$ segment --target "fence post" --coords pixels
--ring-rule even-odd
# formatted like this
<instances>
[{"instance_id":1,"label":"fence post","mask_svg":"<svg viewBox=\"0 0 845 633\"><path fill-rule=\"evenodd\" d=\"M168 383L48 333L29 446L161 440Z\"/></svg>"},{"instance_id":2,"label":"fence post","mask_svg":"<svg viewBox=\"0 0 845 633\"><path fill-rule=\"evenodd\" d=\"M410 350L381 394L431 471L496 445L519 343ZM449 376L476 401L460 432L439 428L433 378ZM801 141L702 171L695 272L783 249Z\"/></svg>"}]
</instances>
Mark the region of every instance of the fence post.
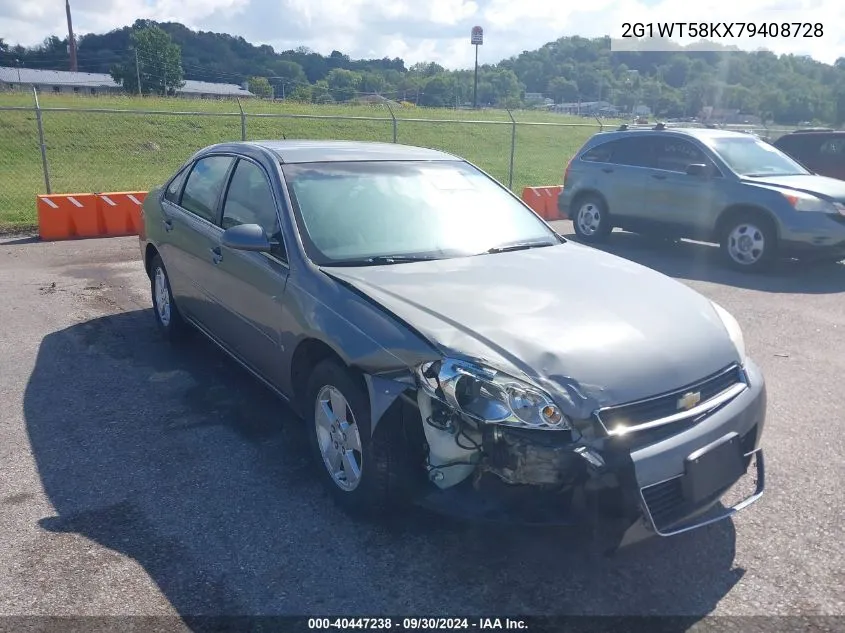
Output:
<instances>
[{"instance_id":1,"label":"fence post","mask_svg":"<svg viewBox=\"0 0 845 633\"><path fill-rule=\"evenodd\" d=\"M398 135L398 129L397 120L390 104L389 100L386 100L385 103L388 109L392 119L392 123L393 143L397 143Z\"/></svg>"},{"instance_id":2,"label":"fence post","mask_svg":"<svg viewBox=\"0 0 845 633\"><path fill-rule=\"evenodd\" d=\"M509 167L508 188L512 189L513 182L514 168L515 145L516 139L516 122L509 108L506 110L511 120L511 141Z\"/></svg>"},{"instance_id":3,"label":"fence post","mask_svg":"<svg viewBox=\"0 0 845 633\"><path fill-rule=\"evenodd\" d=\"M52 193L51 189L47 156L43 129L42 114L38 100L37 89L33 85L34 107L36 114L37 125L39 136L39 140L42 163L43 172L46 190L47 195Z\"/></svg>"},{"instance_id":4,"label":"fence post","mask_svg":"<svg viewBox=\"0 0 845 633\"><path fill-rule=\"evenodd\" d=\"M599 125L600 129L600 132L603 131L603 123L599 116L595 115L594 116L594 117L597 121Z\"/></svg>"},{"instance_id":5,"label":"fence post","mask_svg":"<svg viewBox=\"0 0 845 633\"><path fill-rule=\"evenodd\" d=\"M239 108L240 112L241 122L241 141L247 141L246 121L246 117L241 103L239 97L236 97L237 104Z\"/></svg>"}]
</instances>

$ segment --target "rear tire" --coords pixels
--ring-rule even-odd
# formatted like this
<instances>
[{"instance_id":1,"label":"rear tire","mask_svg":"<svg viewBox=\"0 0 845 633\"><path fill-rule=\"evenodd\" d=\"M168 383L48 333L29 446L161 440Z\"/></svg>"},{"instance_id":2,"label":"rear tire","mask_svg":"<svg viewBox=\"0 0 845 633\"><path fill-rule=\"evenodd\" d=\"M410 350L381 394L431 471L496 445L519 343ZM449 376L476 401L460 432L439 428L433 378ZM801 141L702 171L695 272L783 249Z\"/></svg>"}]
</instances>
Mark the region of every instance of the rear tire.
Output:
<instances>
[{"instance_id":1,"label":"rear tire","mask_svg":"<svg viewBox=\"0 0 845 633\"><path fill-rule=\"evenodd\" d=\"M185 339L189 330L189 326L182 316L174 300L168 274L160 256L156 253L150 265L151 294L155 319L159 329L170 342L175 343Z\"/></svg>"},{"instance_id":2,"label":"rear tire","mask_svg":"<svg viewBox=\"0 0 845 633\"><path fill-rule=\"evenodd\" d=\"M382 420L373 435L370 431L370 403L366 391L345 367L336 360L331 359L320 362L312 371L305 397L305 412L311 449L321 479L336 503L352 516L380 518L401 505L402 491L408 489L407 474L409 465L402 443L401 427L396 420Z\"/></svg>"},{"instance_id":3,"label":"rear tire","mask_svg":"<svg viewBox=\"0 0 845 633\"><path fill-rule=\"evenodd\" d=\"M777 256L778 245L776 231L770 219L758 212L741 212L733 215L723 224L720 237L720 247L723 260L727 266L733 269L748 272L762 272L770 269Z\"/></svg>"},{"instance_id":4,"label":"rear tire","mask_svg":"<svg viewBox=\"0 0 845 633\"><path fill-rule=\"evenodd\" d=\"M574 229L579 240L588 243L598 243L604 241L613 229L612 222L606 204L599 196L592 194L577 197L572 206L573 210L572 218Z\"/></svg>"}]
</instances>

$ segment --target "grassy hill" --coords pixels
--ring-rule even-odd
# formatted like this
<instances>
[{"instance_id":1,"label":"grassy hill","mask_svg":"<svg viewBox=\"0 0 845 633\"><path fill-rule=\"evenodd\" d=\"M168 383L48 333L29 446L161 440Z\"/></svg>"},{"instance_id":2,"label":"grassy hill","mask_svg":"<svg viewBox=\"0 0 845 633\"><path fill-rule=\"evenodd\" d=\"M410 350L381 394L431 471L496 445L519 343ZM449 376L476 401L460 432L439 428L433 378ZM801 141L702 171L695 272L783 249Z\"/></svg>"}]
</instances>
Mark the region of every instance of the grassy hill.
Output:
<instances>
[{"instance_id":1,"label":"grassy hill","mask_svg":"<svg viewBox=\"0 0 845 633\"><path fill-rule=\"evenodd\" d=\"M89 97L47 94L40 96L41 108L62 108L43 112L43 127L53 193L146 190L160 183L196 149L217 142L241 139L241 118L235 102L129 97ZM442 149L468 159L507 185L508 181L512 127L504 110L472 111L394 106L398 142ZM301 138L393 141L393 121L386 106L288 104L254 101L245 104L247 139ZM34 110L0 111L0 231L30 229L35 223L35 195L45 191ZM517 112L513 189L520 192L524 186L560 183L567 159L600 127L595 120L540 112ZM0 93L0 106L32 108L33 102L30 94Z\"/></svg>"}]
</instances>

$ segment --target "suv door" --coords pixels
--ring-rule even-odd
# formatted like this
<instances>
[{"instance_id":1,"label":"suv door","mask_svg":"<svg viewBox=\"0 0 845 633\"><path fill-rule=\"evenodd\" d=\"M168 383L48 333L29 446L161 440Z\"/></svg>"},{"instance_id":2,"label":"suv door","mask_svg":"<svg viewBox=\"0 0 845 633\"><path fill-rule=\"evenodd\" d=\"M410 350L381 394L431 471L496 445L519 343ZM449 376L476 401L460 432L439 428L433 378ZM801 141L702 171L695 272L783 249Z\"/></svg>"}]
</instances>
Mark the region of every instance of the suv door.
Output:
<instances>
[{"instance_id":1,"label":"suv door","mask_svg":"<svg viewBox=\"0 0 845 633\"><path fill-rule=\"evenodd\" d=\"M680 236L691 236L697 233L703 233L713 224L712 219L720 208L724 179L713 162L700 147L687 139L665 135L655 135L653 139L654 165L648 170L646 203L651 221L655 223L654 230ZM709 168L711 176L690 175L685 172L690 164L703 164Z\"/></svg>"},{"instance_id":2,"label":"suv door","mask_svg":"<svg viewBox=\"0 0 845 633\"><path fill-rule=\"evenodd\" d=\"M259 224L274 247L270 253L264 253L238 250L219 245L220 250L208 279L213 293L223 307L215 327L215 333L218 339L252 369L277 388L281 389L282 351L280 332L285 319L283 308L284 293L289 271L278 211L279 207L267 175L263 167L249 159L240 157L232 172L222 203L221 226L223 230L242 224Z\"/></svg>"},{"instance_id":3,"label":"suv door","mask_svg":"<svg viewBox=\"0 0 845 633\"><path fill-rule=\"evenodd\" d=\"M168 267L175 299L186 315L207 327L212 327L217 299L210 293L206 280L214 258L213 250L218 244L222 231L216 223L221 195L234 158L224 155L210 155L199 159L190 167L184 186L176 196L167 191L162 204L167 217L165 221L165 238L162 248L162 257Z\"/></svg>"},{"instance_id":4,"label":"suv door","mask_svg":"<svg viewBox=\"0 0 845 633\"><path fill-rule=\"evenodd\" d=\"M645 167L649 165L651 160L650 145L646 137L632 136L615 140L595 147L583 154L581 160L587 163L595 163L590 170L589 185L601 193L607 201L609 213L614 217L614 223L621 226L620 222L640 216L644 210L645 182Z\"/></svg>"}]
</instances>

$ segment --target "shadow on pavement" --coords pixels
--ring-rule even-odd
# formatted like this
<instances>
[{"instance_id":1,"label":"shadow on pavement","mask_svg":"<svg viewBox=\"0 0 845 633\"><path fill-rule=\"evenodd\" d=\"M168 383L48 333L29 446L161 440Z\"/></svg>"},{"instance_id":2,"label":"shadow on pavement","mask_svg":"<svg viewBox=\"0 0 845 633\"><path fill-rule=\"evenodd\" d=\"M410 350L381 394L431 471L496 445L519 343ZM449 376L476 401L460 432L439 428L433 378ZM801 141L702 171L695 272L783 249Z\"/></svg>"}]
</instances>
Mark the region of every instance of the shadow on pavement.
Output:
<instances>
[{"instance_id":1,"label":"shadow on pavement","mask_svg":"<svg viewBox=\"0 0 845 633\"><path fill-rule=\"evenodd\" d=\"M761 274L740 272L729 269L720 261L720 253L717 246L698 242L682 241L671 243L627 232L614 231L605 243L591 246L612 254L625 258L675 278L709 282L768 293L826 294L845 291L845 265L829 263L825 264L786 260L778 262L771 271ZM566 238L577 242L579 238L570 230L560 232Z\"/></svg>"},{"instance_id":2,"label":"shadow on pavement","mask_svg":"<svg viewBox=\"0 0 845 633\"><path fill-rule=\"evenodd\" d=\"M461 524L419 511L381 526L350 520L333 505L314 475L302 426L282 403L199 336L185 346L172 348L159 338L149 309L103 317L50 334L43 340L24 398L26 425L43 486L58 515L40 520L43 530L81 535L140 564L172 607L183 617L206 615L344 614L349 615L642 614L705 615L711 611L745 573L733 567L736 533L731 520L668 540L653 540L607 559L577 539L573 530L525 528ZM92 556L90 546L63 542L34 551L32 562L58 592L95 578L120 588L125 566L119 557Z\"/></svg>"}]
</instances>

